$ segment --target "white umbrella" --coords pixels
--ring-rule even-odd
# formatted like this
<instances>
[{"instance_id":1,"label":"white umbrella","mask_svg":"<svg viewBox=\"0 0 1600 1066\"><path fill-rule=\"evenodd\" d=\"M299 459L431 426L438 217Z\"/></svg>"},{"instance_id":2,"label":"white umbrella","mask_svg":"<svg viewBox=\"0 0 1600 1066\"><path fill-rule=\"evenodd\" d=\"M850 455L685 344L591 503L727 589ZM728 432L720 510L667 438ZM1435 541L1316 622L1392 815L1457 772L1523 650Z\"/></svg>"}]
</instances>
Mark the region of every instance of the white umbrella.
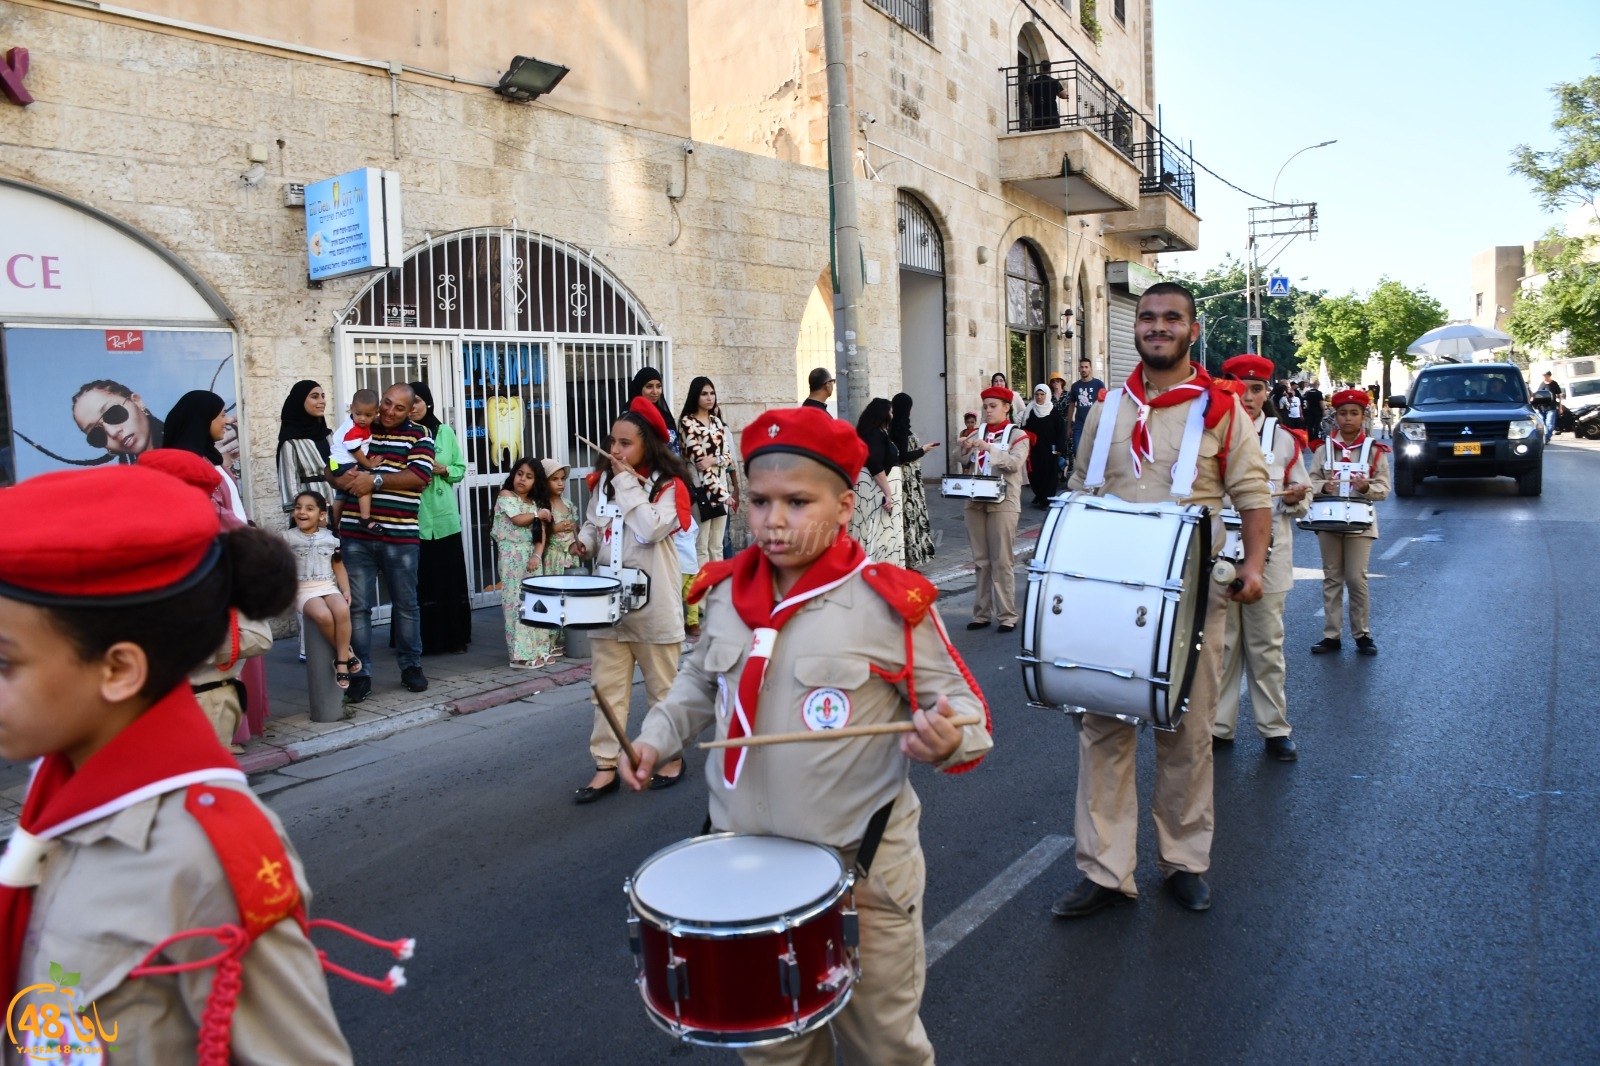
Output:
<instances>
[{"instance_id":1,"label":"white umbrella","mask_svg":"<svg viewBox=\"0 0 1600 1066\"><path fill-rule=\"evenodd\" d=\"M1443 326L1430 331L1420 337L1406 349L1409 354L1428 357L1458 357L1478 351L1505 347L1513 343L1513 338L1505 333L1491 328L1465 323L1457 323Z\"/></svg>"}]
</instances>

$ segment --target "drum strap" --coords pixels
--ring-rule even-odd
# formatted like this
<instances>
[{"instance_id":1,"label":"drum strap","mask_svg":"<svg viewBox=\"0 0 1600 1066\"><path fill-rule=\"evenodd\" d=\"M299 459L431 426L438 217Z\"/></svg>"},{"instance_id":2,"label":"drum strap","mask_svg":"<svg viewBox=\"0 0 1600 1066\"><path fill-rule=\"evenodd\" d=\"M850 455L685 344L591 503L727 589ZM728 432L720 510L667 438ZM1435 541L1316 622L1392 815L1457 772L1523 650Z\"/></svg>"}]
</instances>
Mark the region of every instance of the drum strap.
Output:
<instances>
[{"instance_id":1,"label":"drum strap","mask_svg":"<svg viewBox=\"0 0 1600 1066\"><path fill-rule=\"evenodd\" d=\"M1109 392L1101 406L1101 417L1094 440L1088 468L1086 472L1085 487L1092 490L1103 486L1107 459L1111 449L1117 418L1120 414L1120 403L1125 390L1120 387Z\"/></svg>"},{"instance_id":2,"label":"drum strap","mask_svg":"<svg viewBox=\"0 0 1600 1066\"><path fill-rule=\"evenodd\" d=\"M864 878L868 875L883 837L894 803L893 798L873 814L867 825L862 841L857 851L856 864Z\"/></svg>"},{"instance_id":3,"label":"drum strap","mask_svg":"<svg viewBox=\"0 0 1600 1066\"><path fill-rule=\"evenodd\" d=\"M1175 498L1182 499L1190 496L1197 473L1199 450L1204 431L1209 395L1202 393L1189 407L1178 457L1172 471L1172 493ZM1085 479L1085 488L1094 489L1103 487L1106 468L1124 389L1118 388L1108 393L1101 414Z\"/></svg>"},{"instance_id":4,"label":"drum strap","mask_svg":"<svg viewBox=\"0 0 1600 1066\"><path fill-rule=\"evenodd\" d=\"M1278 422L1276 418L1268 416L1264 422L1261 438L1261 446L1265 461L1270 468L1275 458L1273 446L1275 441L1275 432Z\"/></svg>"}]
</instances>

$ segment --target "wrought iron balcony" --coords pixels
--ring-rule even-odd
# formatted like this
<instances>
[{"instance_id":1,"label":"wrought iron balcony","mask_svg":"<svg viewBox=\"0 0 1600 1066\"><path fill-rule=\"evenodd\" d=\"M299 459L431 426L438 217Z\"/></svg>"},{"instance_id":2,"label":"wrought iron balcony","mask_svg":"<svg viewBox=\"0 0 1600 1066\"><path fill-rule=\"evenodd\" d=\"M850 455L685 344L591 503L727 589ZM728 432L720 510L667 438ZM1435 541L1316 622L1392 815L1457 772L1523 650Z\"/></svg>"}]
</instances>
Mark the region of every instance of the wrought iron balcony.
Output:
<instances>
[{"instance_id":1,"label":"wrought iron balcony","mask_svg":"<svg viewBox=\"0 0 1600 1066\"><path fill-rule=\"evenodd\" d=\"M1140 171L1140 194L1166 193L1174 197L1191 211L1196 211L1194 166L1190 154L1158 132L1152 130L1147 138L1134 145L1133 158Z\"/></svg>"},{"instance_id":2,"label":"wrought iron balcony","mask_svg":"<svg viewBox=\"0 0 1600 1066\"><path fill-rule=\"evenodd\" d=\"M1075 58L1054 63L1001 68L1006 78L1008 133L1033 132L1070 128L1089 128L1131 159L1148 123L1141 114L1085 63Z\"/></svg>"}]
</instances>

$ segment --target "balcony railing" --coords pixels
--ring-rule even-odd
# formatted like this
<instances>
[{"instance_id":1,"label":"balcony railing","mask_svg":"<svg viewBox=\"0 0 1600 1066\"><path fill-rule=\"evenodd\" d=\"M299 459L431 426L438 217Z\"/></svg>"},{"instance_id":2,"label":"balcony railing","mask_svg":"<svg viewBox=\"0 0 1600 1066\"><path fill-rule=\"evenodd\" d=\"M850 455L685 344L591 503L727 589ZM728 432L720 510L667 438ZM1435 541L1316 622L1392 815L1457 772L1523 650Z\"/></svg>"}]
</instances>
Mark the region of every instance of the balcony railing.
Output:
<instances>
[{"instance_id":1,"label":"balcony railing","mask_svg":"<svg viewBox=\"0 0 1600 1066\"><path fill-rule=\"evenodd\" d=\"M1166 193L1175 197L1192 212L1196 210L1194 168L1189 154L1158 132L1152 131L1151 137L1134 145L1133 160L1140 170L1140 194Z\"/></svg>"}]
</instances>

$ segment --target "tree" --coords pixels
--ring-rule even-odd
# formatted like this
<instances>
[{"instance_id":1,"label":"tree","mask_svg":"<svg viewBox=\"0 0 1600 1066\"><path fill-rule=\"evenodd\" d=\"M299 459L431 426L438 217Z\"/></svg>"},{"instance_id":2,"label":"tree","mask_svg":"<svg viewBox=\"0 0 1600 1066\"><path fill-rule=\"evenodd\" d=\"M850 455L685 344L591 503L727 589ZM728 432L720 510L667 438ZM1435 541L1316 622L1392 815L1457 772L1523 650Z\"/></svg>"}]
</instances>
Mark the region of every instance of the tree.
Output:
<instances>
[{"instance_id":1,"label":"tree","mask_svg":"<svg viewBox=\"0 0 1600 1066\"><path fill-rule=\"evenodd\" d=\"M1391 392L1391 365L1396 358L1409 368L1416 361L1405 350L1422 335L1446 323L1448 319L1443 306L1423 289L1410 289L1399 282L1385 277L1365 301L1370 341L1373 351L1382 361L1381 396L1387 397Z\"/></svg>"},{"instance_id":2,"label":"tree","mask_svg":"<svg viewBox=\"0 0 1600 1066\"><path fill-rule=\"evenodd\" d=\"M1246 285L1246 265L1230 255L1218 265L1201 274L1174 272L1166 277L1188 287L1200 302L1197 309L1205 315L1206 325L1203 354L1210 369L1215 370L1228 358L1247 351L1247 322L1249 316L1244 293ZM1301 313L1322 299L1322 293L1297 289L1291 284L1290 297L1262 298L1263 332L1261 353L1273 360L1281 376L1292 376L1298 369L1296 321ZM1196 350L1195 357L1198 362L1203 351Z\"/></svg>"},{"instance_id":3,"label":"tree","mask_svg":"<svg viewBox=\"0 0 1600 1066\"><path fill-rule=\"evenodd\" d=\"M1296 324L1300 345L1297 353L1303 367L1314 372L1324 361L1334 379L1359 382L1371 357L1376 356L1382 360L1381 393L1386 396L1391 392L1391 365L1396 358L1409 368L1415 361L1405 349L1423 334L1447 322L1443 306L1423 289L1412 289L1386 276L1366 298L1352 292L1342 296L1324 298L1300 316Z\"/></svg>"},{"instance_id":4,"label":"tree","mask_svg":"<svg viewBox=\"0 0 1600 1066\"><path fill-rule=\"evenodd\" d=\"M1586 203L1600 220L1597 198L1600 194L1600 75L1592 75L1577 82L1556 84L1551 90L1558 104L1552 126L1558 136L1558 149L1537 152L1525 144L1514 148L1511 170L1530 181L1544 210L1550 212Z\"/></svg>"}]
</instances>

